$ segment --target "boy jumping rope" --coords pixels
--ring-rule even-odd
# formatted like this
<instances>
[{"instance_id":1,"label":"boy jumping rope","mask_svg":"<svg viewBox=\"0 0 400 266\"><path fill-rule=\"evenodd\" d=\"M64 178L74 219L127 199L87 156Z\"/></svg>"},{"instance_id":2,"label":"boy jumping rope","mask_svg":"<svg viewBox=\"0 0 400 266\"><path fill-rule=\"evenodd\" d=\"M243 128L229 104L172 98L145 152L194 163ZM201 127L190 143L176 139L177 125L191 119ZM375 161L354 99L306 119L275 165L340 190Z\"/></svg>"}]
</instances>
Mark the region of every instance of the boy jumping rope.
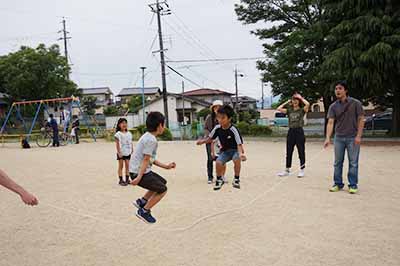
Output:
<instances>
[{"instance_id":1,"label":"boy jumping rope","mask_svg":"<svg viewBox=\"0 0 400 266\"><path fill-rule=\"evenodd\" d=\"M160 112L152 112L148 114L146 121L147 132L141 136L136 146L136 149L130 162L130 175L132 180L131 184L135 186L137 185L148 190L147 191L144 196L133 203L138 209L137 216L144 221L151 224L156 222L156 220L151 214L151 209L164 197L167 192L166 180L156 173L151 170L152 164L165 169L172 169L176 167L175 163L164 164L156 160L157 149L158 145L156 137L162 134L164 130L164 124L165 118Z\"/></svg>"},{"instance_id":2,"label":"boy jumping rope","mask_svg":"<svg viewBox=\"0 0 400 266\"><path fill-rule=\"evenodd\" d=\"M207 138L202 140L197 140L197 145L201 145L206 143L210 143L217 138L219 139L221 146L221 152L216 161L217 179L213 190L220 190L224 182L222 178L225 171L225 164L232 160L234 164L234 180L232 184L234 188L240 188L240 179L241 161L246 161L246 156L244 155L243 142L242 138L237 128L231 124L231 120L234 114L234 111L232 107L228 105L224 105L217 110L217 119L219 124L215 126ZM214 153L212 157L216 157Z\"/></svg>"}]
</instances>

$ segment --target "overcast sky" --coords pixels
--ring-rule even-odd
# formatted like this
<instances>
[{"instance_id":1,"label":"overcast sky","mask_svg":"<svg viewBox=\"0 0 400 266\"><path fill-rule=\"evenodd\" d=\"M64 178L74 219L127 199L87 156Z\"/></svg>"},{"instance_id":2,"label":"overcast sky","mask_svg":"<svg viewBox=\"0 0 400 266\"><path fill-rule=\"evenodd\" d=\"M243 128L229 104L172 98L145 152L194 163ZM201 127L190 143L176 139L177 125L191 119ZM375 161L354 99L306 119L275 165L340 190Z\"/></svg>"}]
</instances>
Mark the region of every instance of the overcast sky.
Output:
<instances>
[{"instance_id":1,"label":"overcast sky","mask_svg":"<svg viewBox=\"0 0 400 266\"><path fill-rule=\"evenodd\" d=\"M62 35L58 32L62 27L61 20L64 15L67 21L67 28L72 38L68 46L72 68L72 79L81 87L91 87L110 86L116 95L123 87L141 86L140 66L147 66L145 86L161 86L159 55L151 52L158 50L157 21L148 5L153 1L143 0L118 0L114 1L98 0L34 0L13 0L0 3L0 22L2 26L0 34L0 54L6 54L17 49L22 45L35 46L40 43L50 44L58 43L62 46L62 42L56 40ZM263 57L262 42L250 33L252 26L244 26L237 19L234 9L235 0L167 0L173 13L162 17L163 34L167 58L172 60ZM261 89L260 74L254 60L217 63L168 63L190 79L203 87L221 89L234 92L234 65L246 76L239 78L239 93L257 98L261 98ZM182 79L171 71L167 71L167 91L180 93ZM199 88L197 86L185 81L186 90ZM269 96L269 88L265 92Z\"/></svg>"}]
</instances>

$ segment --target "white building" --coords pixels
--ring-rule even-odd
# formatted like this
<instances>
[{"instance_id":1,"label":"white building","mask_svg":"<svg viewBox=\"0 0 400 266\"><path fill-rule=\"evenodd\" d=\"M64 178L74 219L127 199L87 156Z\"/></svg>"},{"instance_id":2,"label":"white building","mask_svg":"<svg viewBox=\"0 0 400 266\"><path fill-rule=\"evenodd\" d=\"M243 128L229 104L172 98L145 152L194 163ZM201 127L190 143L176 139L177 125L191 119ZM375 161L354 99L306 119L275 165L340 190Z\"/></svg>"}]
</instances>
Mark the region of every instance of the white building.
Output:
<instances>
[{"instance_id":1,"label":"white building","mask_svg":"<svg viewBox=\"0 0 400 266\"><path fill-rule=\"evenodd\" d=\"M197 113L204 108L208 108L210 105L209 103L201 100L196 99L192 97L184 96L177 94L168 93L168 107L169 123L170 127L177 127L184 122L188 124L197 119ZM160 96L146 103L144 108L140 107L132 113L129 113L126 117L128 121L128 127L133 128L145 124L144 118L145 120L148 113L156 111L160 112L164 114L164 105L163 98L164 97ZM115 127L115 124L119 117L117 115L112 117L106 117L106 127L109 129Z\"/></svg>"}]
</instances>

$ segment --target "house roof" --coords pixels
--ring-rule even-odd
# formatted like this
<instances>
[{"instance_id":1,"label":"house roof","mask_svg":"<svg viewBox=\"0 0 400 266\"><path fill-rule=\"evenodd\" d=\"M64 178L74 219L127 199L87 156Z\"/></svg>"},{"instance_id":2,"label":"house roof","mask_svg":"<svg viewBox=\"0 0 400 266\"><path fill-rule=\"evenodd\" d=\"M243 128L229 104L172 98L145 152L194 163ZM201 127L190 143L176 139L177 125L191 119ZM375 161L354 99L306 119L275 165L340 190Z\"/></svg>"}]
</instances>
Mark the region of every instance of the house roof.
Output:
<instances>
[{"instance_id":1,"label":"house roof","mask_svg":"<svg viewBox=\"0 0 400 266\"><path fill-rule=\"evenodd\" d=\"M184 96L199 96L216 95L233 95L233 93L228 92L217 89L201 88L199 89L197 89L189 91L183 92Z\"/></svg>"},{"instance_id":2,"label":"house roof","mask_svg":"<svg viewBox=\"0 0 400 266\"><path fill-rule=\"evenodd\" d=\"M95 88L79 88L79 89L82 93L84 95L103 94L113 94L109 87L99 87Z\"/></svg>"},{"instance_id":3,"label":"house roof","mask_svg":"<svg viewBox=\"0 0 400 266\"><path fill-rule=\"evenodd\" d=\"M257 100L251 97L247 96L238 96L238 101L241 102L245 102L249 103L253 102L257 102ZM235 101L235 96L234 97L233 95L232 100Z\"/></svg>"},{"instance_id":4,"label":"house roof","mask_svg":"<svg viewBox=\"0 0 400 266\"><path fill-rule=\"evenodd\" d=\"M209 107L211 104L211 103L193 98L189 96L184 96L184 100L187 101L196 103L205 107ZM160 95L160 96L146 103L145 106L146 107L158 101L163 99L162 95ZM182 98L182 96L181 94L167 93L168 96L171 96L177 98ZM142 106L141 106L132 111L135 113L142 109Z\"/></svg>"},{"instance_id":5,"label":"house roof","mask_svg":"<svg viewBox=\"0 0 400 266\"><path fill-rule=\"evenodd\" d=\"M117 96L119 97L123 96L140 95L142 94L142 87L132 87L130 88L123 88L119 93ZM145 87L144 90L144 94L147 95L151 95L156 94L161 92L161 91L159 87Z\"/></svg>"}]
</instances>

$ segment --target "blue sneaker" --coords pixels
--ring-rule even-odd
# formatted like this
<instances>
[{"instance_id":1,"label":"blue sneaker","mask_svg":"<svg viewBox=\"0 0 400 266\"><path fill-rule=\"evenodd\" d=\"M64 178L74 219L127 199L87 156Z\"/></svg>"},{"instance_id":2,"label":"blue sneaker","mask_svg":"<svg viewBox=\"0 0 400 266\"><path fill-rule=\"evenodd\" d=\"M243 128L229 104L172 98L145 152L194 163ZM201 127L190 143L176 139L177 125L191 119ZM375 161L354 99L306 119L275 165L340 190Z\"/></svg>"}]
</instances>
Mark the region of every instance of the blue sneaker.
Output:
<instances>
[{"instance_id":1,"label":"blue sneaker","mask_svg":"<svg viewBox=\"0 0 400 266\"><path fill-rule=\"evenodd\" d=\"M147 211L143 208L139 208L137 212L136 216L142 220L147 223L152 224L156 222L156 220L151 214L151 210Z\"/></svg>"},{"instance_id":2,"label":"blue sneaker","mask_svg":"<svg viewBox=\"0 0 400 266\"><path fill-rule=\"evenodd\" d=\"M133 203L134 206L139 209L141 208L145 208L143 207L145 206L147 202L143 200L140 198L138 199L134 202Z\"/></svg>"}]
</instances>

